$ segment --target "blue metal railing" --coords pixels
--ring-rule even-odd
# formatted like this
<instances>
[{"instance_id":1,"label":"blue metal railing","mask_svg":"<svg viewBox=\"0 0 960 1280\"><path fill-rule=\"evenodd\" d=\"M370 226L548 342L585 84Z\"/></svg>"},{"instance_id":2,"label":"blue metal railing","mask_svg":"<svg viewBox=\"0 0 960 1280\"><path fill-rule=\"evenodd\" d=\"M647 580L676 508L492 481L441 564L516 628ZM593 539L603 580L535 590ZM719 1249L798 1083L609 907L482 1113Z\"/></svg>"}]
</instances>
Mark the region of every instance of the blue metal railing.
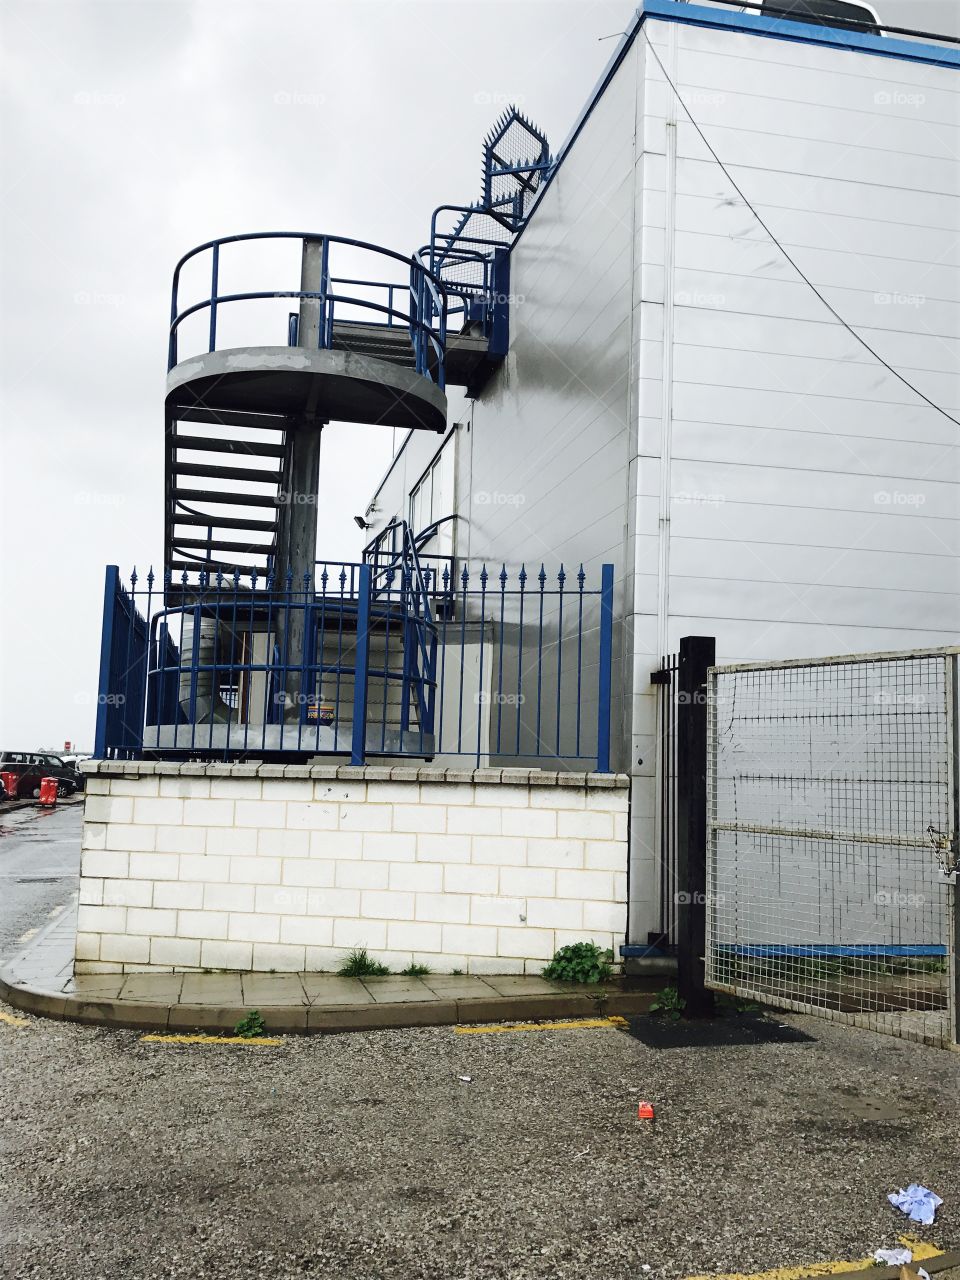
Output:
<instances>
[{"instance_id":1,"label":"blue metal railing","mask_svg":"<svg viewBox=\"0 0 960 1280\"><path fill-rule=\"evenodd\" d=\"M362 549L363 562L371 565L374 572L374 591L378 582L383 580L388 570L397 568L404 560L413 557L417 565L429 569L429 589L431 597L436 601L450 598L454 589L455 559L453 555L442 555L424 552L423 548L432 540L442 526L456 522L458 517L454 514L438 519L414 534L405 520L395 520L385 527ZM441 580L445 570L447 588L443 589Z\"/></svg>"},{"instance_id":2,"label":"blue metal railing","mask_svg":"<svg viewBox=\"0 0 960 1280\"><path fill-rule=\"evenodd\" d=\"M431 219L430 240L419 252L433 276L443 282L449 299L448 322L458 321L462 327L470 326L491 339L491 356L505 355L509 288L509 251L529 217L538 194L555 167L545 135L513 105L504 111L484 140L482 194L478 201L468 204L444 204L435 209Z\"/></svg>"},{"instance_id":3,"label":"blue metal railing","mask_svg":"<svg viewBox=\"0 0 960 1280\"><path fill-rule=\"evenodd\" d=\"M444 388L448 306L443 284L416 255L408 257L362 241L329 235L294 232L261 232L222 237L199 245L183 256L175 267L172 286L168 359L168 370L180 361L179 336L181 325L188 318L205 310L209 312L206 351L217 351L219 309L227 304L277 299L315 300L318 313L318 349L332 349L336 330L346 325L373 325L395 330L403 328L409 333L416 371ZM220 293L221 253L223 246L249 242L295 240L304 245L320 245L320 289L313 290L292 289ZM205 252L210 254L209 295L181 309L179 301L181 272L186 264ZM377 266L370 279L349 275L332 275L331 260L341 250L367 256ZM288 318L286 345L299 345L299 316ZM385 280L379 277L387 265L405 270L401 280ZM356 293L361 287L369 296Z\"/></svg>"},{"instance_id":4,"label":"blue metal railing","mask_svg":"<svg viewBox=\"0 0 960 1280\"><path fill-rule=\"evenodd\" d=\"M341 755L358 764L373 756L470 759L478 765L529 764L609 770L613 651L613 567L603 565L598 586L589 588L583 567L576 574L498 570L465 566L455 575L420 564L416 543L406 528L406 553L396 565L320 563L316 577L261 586L216 575L195 584L167 579L157 591L151 572L144 587L121 588L116 567L108 569L97 739L97 756L223 759ZM118 705L128 708L122 718L100 712ZM433 605L439 597L450 604L436 617Z\"/></svg>"},{"instance_id":5,"label":"blue metal railing","mask_svg":"<svg viewBox=\"0 0 960 1280\"><path fill-rule=\"evenodd\" d=\"M147 624L136 608L137 574L135 568L131 575L129 591L121 583L117 566L108 566L105 577L99 682L94 740L94 755L102 759L116 743L122 751L137 744L142 733L147 661ZM148 575L148 598L152 592L153 574Z\"/></svg>"}]
</instances>

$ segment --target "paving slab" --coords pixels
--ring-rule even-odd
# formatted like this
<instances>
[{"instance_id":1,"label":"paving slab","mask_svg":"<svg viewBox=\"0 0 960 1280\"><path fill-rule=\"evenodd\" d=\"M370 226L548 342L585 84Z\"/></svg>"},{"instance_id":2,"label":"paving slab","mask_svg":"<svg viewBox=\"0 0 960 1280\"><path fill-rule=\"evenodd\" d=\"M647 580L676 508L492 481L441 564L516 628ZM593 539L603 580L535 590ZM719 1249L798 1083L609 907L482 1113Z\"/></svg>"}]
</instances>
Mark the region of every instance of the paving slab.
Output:
<instances>
[{"instance_id":1,"label":"paving slab","mask_svg":"<svg viewBox=\"0 0 960 1280\"><path fill-rule=\"evenodd\" d=\"M119 993L120 999L173 1004L179 1001L185 974L145 974L141 973L127 976Z\"/></svg>"},{"instance_id":2,"label":"paving slab","mask_svg":"<svg viewBox=\"0 0 960 1280\"><path fill-rule=\"evenodd\" d=\"M365 988L378 1004L389 1003L402 1003L418 1001L433 1001L438 999L422 979L399 976L365 978L360 980Z\"/></svg>"},{"instance_id":3,"label":"paving slab","mask_svg":"<svg viewBox=\"0 0 960 1280\"><path fill-rule=\"evenodd\" d=\"M287 974L272 974L249 973L242 975L241 981L244 1005L293 1005L302 1006L306 1004L306 995L299 975L295 973Z\"/></svg>"},{"instance_id":4,"label":"paving slab","mask_svg":"<svg viewBox=\"0 0 960 1280\"><path fill-rule=\"evenodd\" d=\"M64 988L64 993L85 999L114 999L119 996L127 979L127 975L117 975L113 977L98 975L77 975Z\"/></svg>"},{"instance_id":5,"label":"paving slab","mask_svg":"<svg viewBox=\"0 0 960 1280\"><path fill-rule=\"evenodd\" d=\"M503 975L485 976L484 980L496 994L505 995L513 995L519 993L527 995L554 993L559 989L566 989L567 984L558 984L537 976Z\"/></svg>"},{"instance_id":6,"label":"paving slab","mask_svg":"<svg viewBox=\"0 0 960 1280\"><path fill-rule=\"evenodd\" d=\"M480 976L457 976L438 975L424 978L425 985L435 994L444 998L456 1000L474 998L493 997L498 993Z\"/></svg>"},{"instance_id":7,"label":"paving slab","mask_svg":"<svg viewBox=\"0 0 960 1280\"><path fill-rule=\"evenodd\" d=\"M244 1005L241 974L216 974L212 975L188 973L184 977L184 981L180 999L183 1004L214 1004L238 1006Z\"/></svg>"},{"instance_id":8,"label":"paving slab","mask_svg":"<svg viewBox=\"0 0 960 1280\"><path fill-rule=\"evenodd\" d=\"M316 973L304 973L299 975L309 1004L350 1005L374 1003L373 997L362 985L358 979L346 978L335 975Z\"/></svg>"}]
</instances>

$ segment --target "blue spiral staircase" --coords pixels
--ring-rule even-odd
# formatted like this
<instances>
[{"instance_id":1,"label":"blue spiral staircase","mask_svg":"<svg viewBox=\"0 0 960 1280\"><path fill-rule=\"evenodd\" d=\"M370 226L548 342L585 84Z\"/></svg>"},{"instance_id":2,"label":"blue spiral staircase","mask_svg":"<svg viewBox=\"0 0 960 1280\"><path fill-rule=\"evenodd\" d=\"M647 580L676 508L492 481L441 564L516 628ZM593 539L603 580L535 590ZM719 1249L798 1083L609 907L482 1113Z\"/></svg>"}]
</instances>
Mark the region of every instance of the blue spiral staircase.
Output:
<instances>
[{"instance_id":1,"label":"blue spiral staircase","mask_svg":"<svg viewBox=\"0 0 960 1280\"><path fill-rule=\"evenodd\" d=\"M331 477L320 477L321 430L330 420L441 433L447 426L446 386L456 384L474 396L503 360L509 346L509 252L553 166L545 139L518 111L506 111L484 142L482 195L473 205L443 206L432 215L430 243L409 257L363 241L311 232L259 232L214 239L188 252L175 267L172 286L165 416L164 573L126 591L114 569L107 575L97 750L168 755L336 752L432 755L437 651L436 610L445 619L454 607L452 562L443 587L418 557L428 531L401 528L395 550L385 555L382 542L367 548L361 564L332 566L316 561L317 515Z\"/></svg>"}]
</instances>

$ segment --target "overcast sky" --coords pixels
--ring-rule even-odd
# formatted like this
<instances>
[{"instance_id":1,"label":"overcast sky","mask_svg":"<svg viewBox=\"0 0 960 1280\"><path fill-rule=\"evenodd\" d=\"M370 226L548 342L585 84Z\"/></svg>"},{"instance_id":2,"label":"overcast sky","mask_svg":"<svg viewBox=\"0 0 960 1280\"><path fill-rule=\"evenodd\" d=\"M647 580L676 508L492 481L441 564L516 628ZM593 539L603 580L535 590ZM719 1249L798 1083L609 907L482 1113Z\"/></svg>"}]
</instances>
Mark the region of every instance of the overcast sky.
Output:
<instances>
[{"instance_id":1,"label":"overcast sky","mask_svg":"<svg viewBox=\"0 0 960 1280\"><path fill-rule=\"evenodd\" d=\"M482 135L505 104L518 102L558 149L613 49L636 6L634 0L535 0L337 1L103 0L5 0L2 9L2 392L3 398L0 677L0 748L62 747L64 740L92 746L105 563L143 570L162 560L163 402L171 270L182 252L212 237L254 230L317 230L353 237L408 252L426 241L433 207L478 196ZM324 433L319 547L324 558L355 558L363 541L351 518L362 509L391 457L390 430L333 424ZM876 0L882 21L957 35L960 7L952 0Z\"/></svg>"}]
</instances>

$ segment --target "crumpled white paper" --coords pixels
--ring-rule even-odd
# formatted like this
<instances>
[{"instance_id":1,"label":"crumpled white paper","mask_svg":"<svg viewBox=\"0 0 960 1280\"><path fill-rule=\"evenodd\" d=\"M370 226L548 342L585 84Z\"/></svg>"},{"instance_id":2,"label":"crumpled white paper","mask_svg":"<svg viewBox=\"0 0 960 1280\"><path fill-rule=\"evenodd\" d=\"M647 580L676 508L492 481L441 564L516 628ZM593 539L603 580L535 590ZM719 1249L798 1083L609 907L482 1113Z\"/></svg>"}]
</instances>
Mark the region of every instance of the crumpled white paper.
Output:
<instances>
[{"instance_id":1,"label":"crumpled white paper","mask_svg":"<svg viewBox=\"0 0 960 1280\"><path fill-rule=\"evenodd\" d=\"M873 1256L875 1262L879 1264L896 1266L908 1264L912 1261L912 1250L908 1248L897 1248L893 1249L877 1249Z\"/></svg>"},{"instance_id":2,"label":"crumpled white paper","mask_svg":"<svg viewBox=\"0 0 960 1280\"><path fill-rule=\"evenodd\" d=\"M915 1183L909 1185L905 1190L901 1188L898 1192L889 1193L888 1201L914 1221L927 1226L933 1223L937 1207L943 1203L942 1198L929 1189Z\"/></svg>"},{"instance_id":3,"label":"crumpled white paper","mask_svg":"<svg viewBox=\"0 0 960 1280\"><path fill-rule=\"evenodd\" d=\"M902 1247L893 1249L877 1249L873 1256L875 1262L879 1265L901 1266L911 1264L913 1256L909 1248ZM930 1280L929 1273L921 1267L917 1267L916 1274L923 1280Z\"/></svg>"}]
</instances>

